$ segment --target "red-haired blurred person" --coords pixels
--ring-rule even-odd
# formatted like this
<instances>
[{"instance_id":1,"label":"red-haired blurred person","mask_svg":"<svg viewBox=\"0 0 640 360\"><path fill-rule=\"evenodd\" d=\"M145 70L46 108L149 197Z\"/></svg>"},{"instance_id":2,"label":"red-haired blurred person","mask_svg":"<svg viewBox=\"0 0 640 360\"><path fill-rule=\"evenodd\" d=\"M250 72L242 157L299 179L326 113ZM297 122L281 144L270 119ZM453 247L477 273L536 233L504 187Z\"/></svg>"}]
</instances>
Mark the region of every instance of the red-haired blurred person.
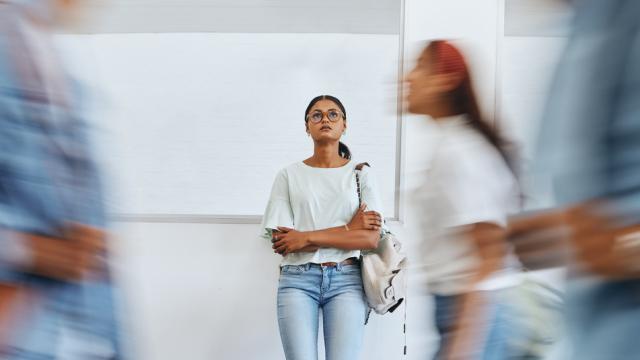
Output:
<instances>
[{"instance_id":1,"label":"red-haired blurred person","mask_svg":"<svg viewBox=\"0 0 640 360\"><path fill-rule=\"evenodd\" d=\"M434 121L438 134L427 180L419 193L424 212L421 216L423 229L426 233L425 262L429 291L434 295L436 327L440 336L440 345L434 359L506 359L513 355L509 341L509 314L502 295L506 289L514 285L516 268L509 265L510 253L504 236L508 215L517 208L519 192L516 179L510 165L511 158L506 149L507 143L482 116L472 86L469 69L461 52L448 41L432 41L421 54L414 69L406 77L409 89L407 99L409 112L428 116Z\"/></svg>"}]
</instances>

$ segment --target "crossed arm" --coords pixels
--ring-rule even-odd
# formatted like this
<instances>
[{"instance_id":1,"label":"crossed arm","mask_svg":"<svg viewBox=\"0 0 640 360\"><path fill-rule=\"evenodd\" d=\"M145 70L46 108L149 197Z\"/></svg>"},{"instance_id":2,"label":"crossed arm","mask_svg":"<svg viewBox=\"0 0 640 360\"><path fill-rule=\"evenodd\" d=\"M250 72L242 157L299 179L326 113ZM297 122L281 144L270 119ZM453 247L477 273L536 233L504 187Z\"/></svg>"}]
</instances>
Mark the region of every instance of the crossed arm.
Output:
<instances>
[{"instance_id":1,"label":"crossed arm","mask_svg":"<svg viewBox=\"0 0 640 360\"><path fill-rule=\"evenodd\" d=\"M283 227L278 227L278 229L273 231L273 240L272 238L274 252L284 256L291 253L302 252L313 252L320 248L335 248L347 250L359 250L372 249L377 248L382 220L380 214L374 211L365 211L366 205L363 204L356 212L350 222L344 226L335 227L321 230L311 231L298 231L294 229Z\"/></svg>"}]
</instances>

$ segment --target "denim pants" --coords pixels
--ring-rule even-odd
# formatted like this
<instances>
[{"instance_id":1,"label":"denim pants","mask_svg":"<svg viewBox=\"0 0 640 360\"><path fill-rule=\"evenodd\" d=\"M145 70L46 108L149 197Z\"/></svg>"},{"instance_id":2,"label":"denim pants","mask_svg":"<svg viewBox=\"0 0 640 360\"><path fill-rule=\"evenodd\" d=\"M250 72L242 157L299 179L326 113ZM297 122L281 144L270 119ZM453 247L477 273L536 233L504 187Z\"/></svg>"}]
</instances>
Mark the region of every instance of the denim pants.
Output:
<instances>
[{"instance_id":1,"label":"denim pants","mask_svg":"<svg viewBox=\"0 0 640 360\"><path fill-rule=\"evenodd\" d=\"M486 319L486 328L481 330L486 335L482 341L473 349L473 353L468 354L467 360L494 360L511 359L516 358L515 351L510 345L510 336L517 336L517 330L510 327L509 320L508 308L499 295L500 291L493 291L486 294L491 297L490 305L483 317ZM462 295L443 296L439 295L435 295L435 317L436 327L440 336L440 341L437 352L434 357L434 360L440 359L451 340L459 313Z\"/></svg>"},{"instance_id":2,"label":"denim pants","mask_svg":"<svg viewBox=\"0 0 640 360\"><path fill-rule=\"evenodd\" d=\"M568 337L570 341L573 354L567 359L594 360L606 359L611 360L624 360L640 358L640 342L638 338L640 331L640 280L628 280L610 281L594 278L570 279L567 286L567 299Z\"/></svg>"},{"instance_id":3,"label":"denim pants","mask_svg":"<svg viewBox=\"0 0 640 360\"><path fill-rule=\"evenodd\" d=\"M360 268L359 264L330 267L325 267L315 264L295 265L282 266L280 277L277 302L280 333L285 355L287 360L318 360L318 345L319 314L322 309L326 360L357 360L361 351L365 322L368 310L363 288Z\"/></svg>"}]
</instances>

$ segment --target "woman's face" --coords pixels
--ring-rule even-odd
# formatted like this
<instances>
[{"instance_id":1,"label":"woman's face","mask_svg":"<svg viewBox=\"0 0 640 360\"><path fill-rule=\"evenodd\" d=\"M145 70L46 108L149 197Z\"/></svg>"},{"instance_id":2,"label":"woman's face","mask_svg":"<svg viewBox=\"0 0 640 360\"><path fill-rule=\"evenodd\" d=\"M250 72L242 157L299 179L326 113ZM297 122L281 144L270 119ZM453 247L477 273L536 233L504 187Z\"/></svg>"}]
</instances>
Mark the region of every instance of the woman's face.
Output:
<instances>
[{"instance_id":1,"label":"woman's face","mask_svg":"<svg viewBox=\"0 0 640 360\"><path fill-rule=\"evenodd\" d=\"M442 102L446 93L439 84L439 77L434 74L432 55L426 48L418 60L414 69L407 75L405 80L408 85L408 91L406 98L409 112L417 114L422 114L431 115L433 108Z\"/></svg>"},{"instance_id":2,"label":"woman's face","mask_svg":"<svg viewBox=\"0 0 640 360\"><path fill-rule=\"evenodd\" d=\"M339 141L346 129L346 120L343 113L337 104L330 100L320 100L312 107L307 115L307 122L306 120L307 131L316 142L320 142Z\"/></svg>"}]
</instances>

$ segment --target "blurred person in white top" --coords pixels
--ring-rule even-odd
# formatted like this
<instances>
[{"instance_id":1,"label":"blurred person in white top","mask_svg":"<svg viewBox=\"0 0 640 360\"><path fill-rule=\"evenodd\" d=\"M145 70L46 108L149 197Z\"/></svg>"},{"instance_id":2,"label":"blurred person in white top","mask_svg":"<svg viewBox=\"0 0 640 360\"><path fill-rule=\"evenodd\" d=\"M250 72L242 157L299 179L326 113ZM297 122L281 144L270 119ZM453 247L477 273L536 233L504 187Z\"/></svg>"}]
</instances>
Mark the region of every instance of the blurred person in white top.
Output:
<instances>
[{"instance_id":1,"label":"blurred person in white top","mask_svg":"<svg viewBox=\"0 0 640 360\"><path fill-rule=\"evenodd\" d=\"M406 78L409 88L407 99L409 112L428 116L435 122L438 133L435 150L426 182L413 198L420 203L425 234L425 260L429 291L434 295L436 327L441 338L435 359L509 359L515 350L510 347L506 331L510 331L507 307L503 305L502 290L515 285L515 271L509 264L512 258L504 236L508 215L517 209L519 192L505 141L482 117L473 92L468 67L460 51L446 41L433 41L423 51L415 67Z\"/></svg>"}]
</instances>

